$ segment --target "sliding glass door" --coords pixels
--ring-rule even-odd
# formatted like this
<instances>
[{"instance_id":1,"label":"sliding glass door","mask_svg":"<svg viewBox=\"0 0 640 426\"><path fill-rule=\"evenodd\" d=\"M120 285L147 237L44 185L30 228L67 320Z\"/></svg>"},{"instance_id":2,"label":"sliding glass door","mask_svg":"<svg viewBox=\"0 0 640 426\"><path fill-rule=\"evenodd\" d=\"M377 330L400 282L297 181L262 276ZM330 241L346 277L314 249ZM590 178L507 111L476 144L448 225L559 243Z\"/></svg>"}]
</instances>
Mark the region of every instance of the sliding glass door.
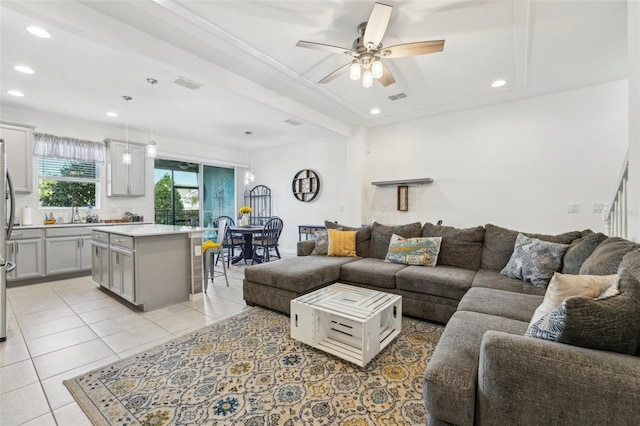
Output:
<instances>
[{"instance_id":1,"label":"sliding glass door","mask_svg":"<svg viewBox=\"0 0 640 426\"><path fill-rule=\"evenodd\" d=\"M221 167L202 165L195 163L162 159L156 159L154 172L155 192L155 221L159 224L208 226L218 216L228 216L235 220L235 176L234 169ZM202 186L199 185L199 174L202 169Z\"/></svg>"},{"instance_id":2,"label":"sliding glass door","mask_svg":"<svg viewBox=\"0 0 640 426\"><path fill-rule=\"evenodd\" d=\"M156 159L154 174L155 189L154 193L155 207L155 221L159 224L182 225L198 225L200 213L200 194L198 182L199 170L199 164L169 160Z\"/></svg>"},{"instance_id":3,"label":"sliding glass door","mask_svg":"<svg viewBox=\"0 0 640 426\"><path fill-rule=\"evenodd\" d=\"M203 168L203 221L205 225L209 223L214 219L220 216L226 216L230 217L235 221L236 216L235 209L235 180L234 169L205 165Z\"/></svg>"}]
</instances>

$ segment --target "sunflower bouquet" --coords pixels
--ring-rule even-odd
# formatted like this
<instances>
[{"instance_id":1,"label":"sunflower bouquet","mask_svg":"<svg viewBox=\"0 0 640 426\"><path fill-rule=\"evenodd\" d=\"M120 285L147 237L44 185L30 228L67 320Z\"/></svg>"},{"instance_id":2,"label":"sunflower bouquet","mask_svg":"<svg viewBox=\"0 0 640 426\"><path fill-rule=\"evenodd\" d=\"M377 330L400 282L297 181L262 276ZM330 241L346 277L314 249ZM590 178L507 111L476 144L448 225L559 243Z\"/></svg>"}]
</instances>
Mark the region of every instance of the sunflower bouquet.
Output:
<instances>
[{"instance_id":1,"label":"sunflower bouquet","mask_svg":"<svg viewBox=\"0 0 640 426\"><path fill-rule=\"evenodd\" d=\"M252 208L248 206L244 205L246 206L242 206L239 210L239 213L242 214L248 214L252 212Z\"/></svg>"}]
</instances>

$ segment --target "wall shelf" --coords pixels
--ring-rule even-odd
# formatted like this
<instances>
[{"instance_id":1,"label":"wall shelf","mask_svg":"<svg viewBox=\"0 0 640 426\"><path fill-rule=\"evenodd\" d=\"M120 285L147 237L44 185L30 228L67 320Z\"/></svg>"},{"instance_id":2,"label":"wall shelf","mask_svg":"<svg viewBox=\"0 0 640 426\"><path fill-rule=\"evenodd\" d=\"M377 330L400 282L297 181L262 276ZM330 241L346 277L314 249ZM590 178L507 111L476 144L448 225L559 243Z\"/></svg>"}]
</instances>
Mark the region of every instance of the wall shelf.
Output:
<instances>
[{"instance_id":1,"label":"wall shelf","mask_svg":"<svg viewBox=\"0 0 640 426\"><path fill-rule=\"evenodd\" d=\"M419 179L403 179L399 180L379 181L371 182L372 185L379 186L387 186L410 185L418 185L429 184L433 182L433 178L421 178Z\"/></svg>"}]
</instances>

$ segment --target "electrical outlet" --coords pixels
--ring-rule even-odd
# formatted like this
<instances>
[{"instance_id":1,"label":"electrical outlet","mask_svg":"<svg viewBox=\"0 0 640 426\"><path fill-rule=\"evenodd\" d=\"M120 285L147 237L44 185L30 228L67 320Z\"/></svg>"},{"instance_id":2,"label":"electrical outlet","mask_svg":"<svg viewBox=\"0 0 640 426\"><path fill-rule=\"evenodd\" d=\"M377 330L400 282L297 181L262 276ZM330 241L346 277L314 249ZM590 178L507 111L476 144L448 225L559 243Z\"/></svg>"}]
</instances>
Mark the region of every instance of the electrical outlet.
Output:
<instances>
[{"instance_id":1,"label":"electrical outlet","mask_svg":"<svg viewBox=\"0 0 640 426\"><path fill-rule=\"evenodd\" d=\"M202 246L200 245L196 245L198 246L194 246L194 254L197 258L198 257L202 255Z\"/></svg>"},{"instance_id":2,"label":"electrical outlet","mask_svg":"<svg viewBox=\"0 0 640 426\"><path fill-rule=\"evenodd\" d=\"M592 208L592 212L595 213L602 213L604 209L604 203L593 203Z\"/></svg>"},{"instance_id":3,"label":"electrical outlet","mask_svg":"<svg viewBox=\"0 0 640 426\"><path fill-rule=\"evenodd\" d=\"M577 203L569 203L568 206L568 213L578 213L580 210L580 205Z\"/></svg>"}]
</instances>

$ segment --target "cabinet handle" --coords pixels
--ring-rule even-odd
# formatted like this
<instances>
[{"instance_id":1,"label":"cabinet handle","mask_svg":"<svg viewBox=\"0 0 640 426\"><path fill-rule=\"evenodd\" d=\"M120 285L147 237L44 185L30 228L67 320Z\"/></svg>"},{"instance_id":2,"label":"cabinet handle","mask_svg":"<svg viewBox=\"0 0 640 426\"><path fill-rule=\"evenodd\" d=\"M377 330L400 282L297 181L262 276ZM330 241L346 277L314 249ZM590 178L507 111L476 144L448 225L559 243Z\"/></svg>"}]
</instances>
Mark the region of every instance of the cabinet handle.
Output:
<instances>
[{"instance_id":1,"label":"cabinet handle","mask_svg":"<svg viewBox=\"0 0 640 426\"><path fill-rule=\"evenodd\" d=\"M19 244L16 244L16 254L19 253Z\"/></svg>"}]
</instances>

